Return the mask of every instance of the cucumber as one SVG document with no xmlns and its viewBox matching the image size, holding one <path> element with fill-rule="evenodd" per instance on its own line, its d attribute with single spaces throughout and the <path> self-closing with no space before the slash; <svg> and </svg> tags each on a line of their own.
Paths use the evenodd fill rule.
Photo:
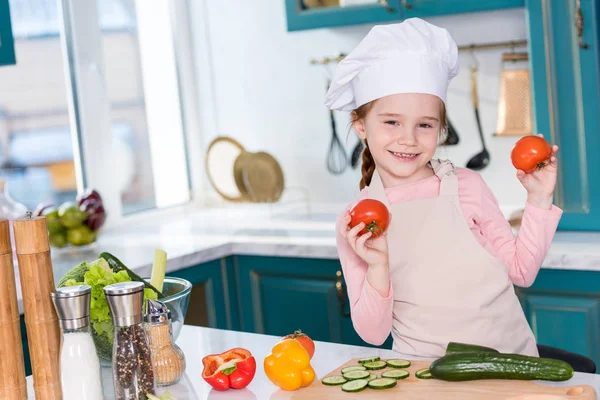
<svg viewBox="0 0 600 400">
<path fill-rule="evenodd" d="M 416 370 L 415 376 L 420 379 L 432 379 L 433 377 L 433 376 L 429 369 L 421 369 L 417 371 Z"/>
<path fill-rule="evenodd" d="M 359 359 L 358 362 L 359 364 L 363 364 L 365 363 L 379 361 L 380 359 L 380 357 L 378 356 L 371 356 L 373 357 L 362 358 L 364 359 Z"/>
<path fill-rule="evenodd" d="M 401 370 L 395 369 L 397 370 L 389 370 L 382 373 L 381 376 L 383 378 L 391 378 L 399 380 L 407 378 L 409 376 L 409 372 L 406 370 Z"/>
<path fill-rule="evenodd" d="M 348 392 L 358 392 L 363 390 L 367 387 L 369 383 L 367 380 L 363 379 L 359 379 L 357 380 L 353 380 L 343 384 L 341 388 L 343 391 Z"/>
<path fill-rule="evenodd" d="M 388 364 L 384 361 L 379 360 L 381 361 L 368 362 L 363 364 L 364 367 L 368 370 L 377 370 L 385 368 L 387 365 Z"/>
<path fill-rule="evenodd" d="M 112 271 L 116 274 L 124 269 L 132 280 L 144 283 L 145 287 L 152 290 L 157 293 L 158 300 L 165 297 L 162 293 L 149 283 L 140 277 L 124 265 L 118 258 L 107 252 L 100 253 L 100 257 L 107 261 Z"/>
<path fill-rule="evenodd" d="M 376 389 L 388 389 L 393 387 L 397 385 L 397 380 L 392 378 L 380 378 L 368 382 L 368 384 L 369 388 Z"/>
<path fill-rule="evenodd" d="M 370 381 L 374 379 L 377 379 L 378 378 L 377 375 L 373 374 L 369 374 L 371 375 L 367 378 L 365 379 L 369 381 Z"/>
<path fill-rule="evenodd" d="M 446 355 L 450 354 L 459 353 L 482 353 L 486 352 L 495 353 L 499 353 L 499 351 L 495 349 L 488 347 L 478 345 L 462 343 L 458 342 L 449 342 L 446 349 Z"/>
<path fill-rule="evenodd" d="M 370 375 L 371 374 L 367 371 L 355 370 L 344 373 L 343 372 L 343 377 L 348 380 L 367 379 Z"/>
<path fill-rule="evenodd" d="M 322 382 L 325 385 L 331 386 L 340 385 L 345 383 L 348 381 L 342 376 L 337 375 L 339 376 L 330 376 L 323 379 Z"/>
<path fill-rule="evenodd" d="M 388 359 L 386 362 L 388 367 L 395 368 L 406 368 L 410 367 L 411 363 L 410 361 L 401 359 Z"/>
<path fill-rule="evenodd" d="M 439 380 L 454 381 L 464 381 L 482 379 L 542 380 L 551 381 L 565 381 L 571 379 L 574 374 L 573 368 L 566 362 L 554 359 L 534 357 L 517 354 L 491 353 L 459 353 L 444 356 L 434 361 L 430 366 L 431 375 Z"/>
<path fill-rule="evenodd" d="M 341 372 L 343 374 L 348 372 L 357 370 L 362 371 L 366 370 L 367 369 L 363 366 L 349 366 L 342 369 Z"/>
</svg>

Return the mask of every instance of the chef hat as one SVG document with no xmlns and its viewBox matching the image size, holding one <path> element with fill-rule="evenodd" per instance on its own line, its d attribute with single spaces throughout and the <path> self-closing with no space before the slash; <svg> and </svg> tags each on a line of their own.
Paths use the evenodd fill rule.
<svg viewBox="0 0 600 400">
<path fill-rule="evenodd" d="M 426 93 L 435 95 L 445 102 L 449 82 L 459 73 L 457 45 L 447 31 L 418 18 L 412 18 L 396 24 L 374 26 L 360 44 L 339 63 L 324 103 L 331 109 L 350 111 L 373 100 L 389 95 L 400 93 Z"/>
</svg>

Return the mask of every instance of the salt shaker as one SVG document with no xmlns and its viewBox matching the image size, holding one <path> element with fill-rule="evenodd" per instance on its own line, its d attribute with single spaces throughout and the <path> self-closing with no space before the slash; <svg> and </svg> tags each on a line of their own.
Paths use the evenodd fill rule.
<svg viewBox="0 0 600 400">
<path fill-rule="evenodd" d="M 117 400 L 147 400 L 147 394 L 155 394 L 155 379 L 150 350 L 143 324 L 143 316 L 142 312 L 144 283 L 140 282 L 122 282 L 103 287 L 104 291 L 111 314 L 114 328 L 113 355 L 112 360 L 114 389 Z"/>
<path fill-rule="evenodd" d="M 147 299 L 147 312 L 145 318 L 145 328 L 149 342 L 156 382 L 158 386 L 169 386 L 178 382 L 184 374 L 186 366 L 186 362 L 185 357 L 182 351 L 173 341 L 171 319 L 171 314 L 165 304 L 157 300 Z"/>
<path fill-rule="evenodd" d="M 54 306 L 58 315 L 61 332 L 60 369 L 63 400 L 103 400 L 103 395 L 100 363 L 90 330 L 90 307 L 91 287 L 87 285 L 79 285 L 60 288 L 51 294 Z"/>
</svg>

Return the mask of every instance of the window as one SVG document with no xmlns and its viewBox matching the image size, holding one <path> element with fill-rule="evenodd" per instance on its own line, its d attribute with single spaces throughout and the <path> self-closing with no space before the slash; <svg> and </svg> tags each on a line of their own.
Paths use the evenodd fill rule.
<svg viewBox="0 0 600 400">
<path fill-rule="evenodd" d="M 32 210 L 41 202 L 48 201 L 56 204 L 74 199 L 77 191 L 90 187 L 96 188 L 103 196 L 111 222 L 118 222 L 122 217 L 143 211 L 185 204 L 191 200 L 191 191 L 184 118 L 184 106 L 180 94 L 181 81 L 179 60 L 175 51 L 175 35 L 170 18 L 174 4 L 181 5 L 179 1 L 93 0 L 9 0 L 18 64 L 0 69 L 0 177 L 6 178 L 11 196 Z"/>
</svg>

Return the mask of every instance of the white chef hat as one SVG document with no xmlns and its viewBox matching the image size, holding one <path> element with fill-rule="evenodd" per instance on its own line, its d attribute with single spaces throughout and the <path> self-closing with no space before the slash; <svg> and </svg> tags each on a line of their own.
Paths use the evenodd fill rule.
<svg viewBox="0 0 600 400">
<path fill-rule="evenodd" d="M 338 65 L 330 87 L 327 93 L 325 104 L 332 109 L 351 111 L 362 105 L 374 100 L 388 95 L 400 93 L 426 93 L 435 95 L 445 102 L 449 83 L 459 72 L 457 45 L 447 31 L 418 18 L 410 18 L 401 23 L 375 26 L 351 53 L 346 56 Z"/>
</svg>

